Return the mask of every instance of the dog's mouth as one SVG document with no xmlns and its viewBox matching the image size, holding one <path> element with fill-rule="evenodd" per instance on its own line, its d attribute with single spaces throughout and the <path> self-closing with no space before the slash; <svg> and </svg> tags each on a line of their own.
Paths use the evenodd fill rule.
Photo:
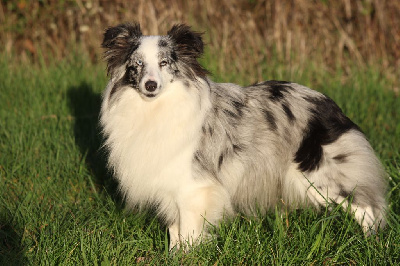
<svg viewBox="0 0 400 266">
<path fill-rule="evenodd" d="M 141 97 L 145 100 L 150 101 L 154 100 L 160 93 L 158 92 L 140 92 Z"/>
<path fill-rule="evenodd" d="M 153 98 L 158 95 L 156 94 L 146 93 L 148 94 L 144 94 L 144 96 L 149 98 Z"/>
</svg>

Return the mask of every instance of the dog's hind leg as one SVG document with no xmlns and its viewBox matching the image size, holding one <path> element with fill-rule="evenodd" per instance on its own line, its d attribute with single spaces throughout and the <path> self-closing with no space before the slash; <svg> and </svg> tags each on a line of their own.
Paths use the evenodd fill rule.
<svg viewBox="0 0 400 266">
<path fill-rule="evenodd" d="M 310 180 L 304 179 L 307 181 L 302 183 L 307 189 L 307 198 L 315 205 L 326 206 L 333 203 L 341 205 L 343 209 L 351 208 L 350 210 L 356 220 L 361 226 L 363 230 L 366 234 L 374 233 L 379 227 L 383 227 L 385 222 L 383 216 L 383 207 L 378 207 L 385 204 L 384 199 L 375 195 L 371 196 L 371 200 L 361 199 L 359 198 L 363 198 L 363 188 L 355 186 L 351 192 L 352 193 L 344 193 L 341 186 L 334 183 L 327 186 L 322 186 L 316 182 L 311 182 Z M 374 207 L 374 202 L 378 199 L 379 204 Z"/>
<path fill-rule="evenodd" d="M 305 198 L 315 206 L 328 206 L 332 203 L 339 204 L 345 209 L 349 208 L 365 233 L 369 234 L 385 225 L 384 213 L 386 205 L 383 190 L 378 182 L 374 183 L 365 182 L 362 178 L 371 174 L 367 166 L 365 170 L 357 166 L 357 164 L 349 165 L 341 168 L 335 167 L 330 163 L 323 165 L 318 169 L 304 174 L 296 169 L 297 173 L 293 174 L 295 171 L 291 170 L 292 176 L 292 183 L 296 189 L 298 194 Z"/>
<path fill-rule="evenodd" d="M 305 192 L 307 200 L 317 207 L 322 206 L 328 206 L 333 203 L 341 205 L 345 211 L 349 206 L 352 213 L 353 213 L 354 217 L 361 226 L 364 232 L 369 233 L 370 231 L 375 229 L 376 218 L 373 211 L 372 207 L 368 205 L 361 206 L 355 202 L 351 202 L 352 198 L 352 195 L 344 195 L 340 188 L 331 185 L 329 186 L 323 186 L 317 183 L 310 180 L 305 176 L 303 176 L 303 179 L 298 179 L 299 183 L 299 187 L 303 186 L 302 187 L 307 191 Z"/>
<path fill-rule="evenodd" d="M 291 187 L 297 189 L 297 193 L 308 199 L 315 205 L 327 206 L 331 203 L 341 204 L 342 207 L 346 209 L 349 207 L 355 218 L 367 234 L 385 225 L 384 214 L 386 206 L 385 195 L 386 186 L 385 175 L 382 166 L 370 145 L 360 131 L 352 130 L 340 136 L 335 142 L 330 144 L 321 146 L 321 154 L 313 158 L 316 163 L 312 168 L 302 172 L 298 169 L 298 165 L 294 164 L 289 168 L 288 175 L 286 179 L 290 180 Z"/>
</svg>

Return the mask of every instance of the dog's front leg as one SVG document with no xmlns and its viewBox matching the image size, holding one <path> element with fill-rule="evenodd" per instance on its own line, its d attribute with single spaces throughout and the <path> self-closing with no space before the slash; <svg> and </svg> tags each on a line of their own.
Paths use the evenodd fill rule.
<svg viewBox="0 0 400 266">
<path fill-rule="evenodd" d="M 207 222 L 206 211 L 195 208 L 192 210 L 188 209 L 182 210 L 180 218 L 180 234 L 182 241 L 182 246 L 190 246 L 199 243 L 207 233 L 205 230 L 204 231 Z"/>
<path fill-rule="evenodd" d="M 180 220 L 179 229 L 179 233 L 183 245 L 193 245 L 197 244 L 210 236 L 206 228 L 211 224 L 215 225 L 222 219 L 224 214 L 230 214 L 232 210 L 230 199 L 228 194 L 222 187 L 214 185 L 208 185 L 193 188 L 182 195 L 178 204 L 179 208 L 179 216 Z"/>
<path fill-rule="evenodd" d="M 177 218 L 174 222 L 174 223 L 170 225 L 168 229 L 169 231 L 170 242 L 169 243 L 169 248 L 170 252 L 173 248 L 179 249 L 180 247 L 180 241 L 179 222 L 179 218 Z"/>
</svg>

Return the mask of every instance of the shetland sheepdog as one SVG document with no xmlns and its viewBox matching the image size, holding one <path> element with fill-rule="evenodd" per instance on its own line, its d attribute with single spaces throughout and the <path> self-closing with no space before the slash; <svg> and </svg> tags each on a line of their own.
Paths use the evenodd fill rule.
<svg viewBox="0 0 400 266">
<path fill-rule="evenodd" d="M 195 244 L 210 235 L 204 223 L 216 224 L 224 218 L 239 212 L 251 215 L 256 211 L 265 211 L 284 202 L 286 207 L 293 208 L 308 206 L 326 206 L 332 203 L 340 204 L 351 211 L 366 233 L 376 230 L 384 225 L 386 178 L 381 164 L 360 128 L 342 113 L 341 109 L 327 96 L 296 83 L 271 80 L 244 87 L 234 84 L 213 82 L 208 76 L 209 72 L 197 61 L 203 52 L 202 34 L 183 24 L 173 26 L 165 36 L 143 36 L 139 24 L 125 23 L 105 30 L 103 44 L 109 81 L 104 91 L 100 118 L 109 165 L 119 182 L 120 189 L 129 207 L 152 207 L 168 226 L 170 237 L 170 248 Z"/>
</svg>

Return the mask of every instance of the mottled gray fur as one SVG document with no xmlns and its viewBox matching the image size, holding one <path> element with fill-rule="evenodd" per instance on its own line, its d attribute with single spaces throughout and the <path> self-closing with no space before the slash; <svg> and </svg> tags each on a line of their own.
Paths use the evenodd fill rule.
<svg viewBox="0 0 400 266">
<path fill-rule="evenodd" d="M 290 178 L 287 173 L 291 165 L 296 164 L 295 157 L 298 150 L 309 129 L 308 122 L 312 118 L 314 108 L 318 108 L 322 112 L 330 112 L 322 108 L 331 106 L 315 105 L 313 99 L 326 100 L 326 96 L 298 84 L 272 81 L 257 84 L 243 88 L 235 84 L 221 83 L 209 82 L 213 107 L 208 114 L 203 127 L 203 136 L 194 160 L 200 179 L 206 171 L 227 188 L 234 178 L 241 181 L 229 191 L 234 205 L 244 212 L 249 213 L 253 212 L 255 207 L 261 207 L 261 211 L 275 206 L 283 201 L 289 208 L 313 202 L 302 195 L 303 191 L 296 191 L 286 186 L 285 178 Z M 386 205 L 385 200 L 386 184 L 382 167 L 365 138 L 365 137 L 354 124 L 354 127 L 340 134 L 335 141 L 325 145 L 336 145 L 338 149 L 331 152 L 322 145 L 323 153 L 317 161 L 314 169 L 302 172 L 304 180 L 308 183 L 308 190 L 314 187 L 327 197 L 321 201 L 314 201 L 314 203 L 323 205 L 331 201 L 338 203 L 345 199 L 350 200 L 364 208 L 373 206 L 374 217 L 381 218 Z M 285 87 L 281 100 L 275 98 L 272 86 Z M 357 140 L 343 145 L 339 137 L 343 135 Z M 243 166 L 243 172 L 239 173 L 229 170 L 238 164 Z M 324 176 L 317 176 L 321 170 Z M 330 171 L 322 171 L 328 167 Z M 308 161 L 313 158 L 303 158 Z M 329 190 L 329 199 L 326 194 Z M 344 116 L 340 113 L 335 115 Z"/>
</svg>

